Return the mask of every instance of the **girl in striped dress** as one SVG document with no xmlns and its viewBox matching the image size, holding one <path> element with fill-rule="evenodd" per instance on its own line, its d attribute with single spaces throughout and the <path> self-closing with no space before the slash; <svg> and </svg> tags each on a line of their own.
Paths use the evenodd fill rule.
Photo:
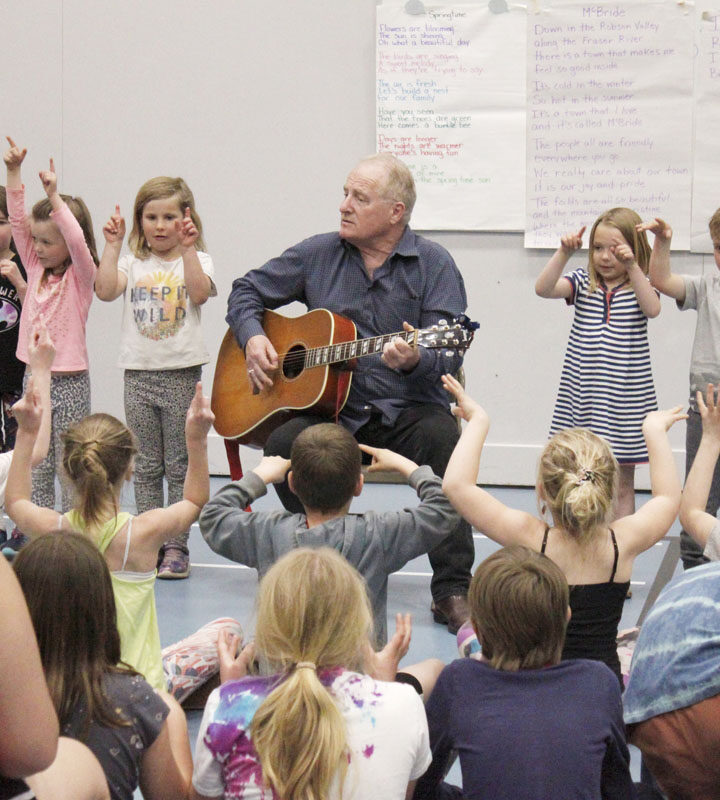
<svg viewBox="0 0 720 800">
<path fill-rule="evenodd" d="M 588 265 L 562 276 L 563 269 L 573 253 L 581 247 L 585 227 L 562 237 L 561 245 L 546 264 L 536 282 L 536 294 L 548 298 L 562 298 L 576 308 L 564 362 L 550 433 L 574 427 L 586 428 L 609 441 L 620 467 L 615 519 L 632 514 L 635 508 L 634 489 L 635 465 L 649 461 L 642 433 L 642 423 L 647 413 L 657 408 L 647 337 L 647 319 L 655 317 L 660 313 L 660 298 L 647 279 L 650 251 L 645 232 L 636 230 L 642 219 L 628 208 L 612 208 L 597 219 L 590 232 Z"/>
</svg>

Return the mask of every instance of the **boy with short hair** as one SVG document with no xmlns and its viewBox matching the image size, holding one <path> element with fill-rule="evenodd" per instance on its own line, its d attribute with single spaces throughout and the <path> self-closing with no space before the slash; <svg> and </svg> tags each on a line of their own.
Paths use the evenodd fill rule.
<svg viewBox="0 0 720 800">
<path fill-rule="evenodd" d="M 365 578 L 372 605 L 377 643 L 383 645 L 387 639 L 387 577 L 412 559 L 433 549 L 457 526 L 459 518 L 442 491 L 442 482 L 427 465 L 420 467 L 412 461 L 389 450 L 360 445 L 345 428 L 331 423 L 321 423 L 305 429 L 293 442 L 290 461 L 279 456 L 265 456 L 258 466 L 239 481 L 226 485 L 205 505 L 199 520 L 201 532 L 211 549 L 229 559 L 257 569 L 260 578 L 278 558 L 294 548 L 330 546 L 339 551 Z M 369 470 L 394 470 L 403 475 L 417 492 L 421 502 L 416 508 L 387 512 L 349 513 L 351 501 L 362 492 L 361 450 L 373 457 Z M 267 512 L 245 512 L 245 507 L 267 492 L 267 485 L 283 481 L 289 468 L 288 483 L 302 503 L 306 513 L 298 514 L 283 510 Z"/>
<path fill-rule="evenodd" d="M 680 310 L 693 309 L 697 311 L 697 321 L 690 366 L 690 395 L 686 434 L 686 479 L 689 474 L 699 446 L 702 432 L 701 420 L 696 400 L 697 391 L 705 392 L 708 383 L 720 383 L 720 283 L 717 270 L 698 276 L 674 274 L 670 267 L 670 247 L 672 235 L 672 228 L 661 219 L 657 218 L 651 222 L 643 224 L 642 229 L 651 231 L 655 237 L 649 268 L 650 279 L 654 287 L 667 296 L 674 298 Z M 681 532 L 681 555 L 685 569 L 707 562 L 700 547 L 684 528 Z M 720 468 L 715 468 L 705 511 L 715 517 L 720 506 Z M 720 208 L 712 216 L 709 222 L 709 230 L 713 244 L 715 265 L 720 270 Z"/>
<path fill-rule="evenodd" d="M 560 568 L 544 555 L 521 545 L 502 548 L 480 564 L 473 577 L 468 596 L 472 624 L 482 645 L 482 659 L 468 658 L 456 660 L 442 671 L 426 706 L 433 760 L 426 774 L 418 781 L 414 798 L 493 798 L 497 800 L 536 800 L 540 798 L 634 798 L 622 714 L 620 687 L 612 671 L 603 663 L 582 659 L 560 660 L 570 610 L 568 584 Z M 442 782 L 456 751 L 460 758 L 463 790 Z"/>
</svg>

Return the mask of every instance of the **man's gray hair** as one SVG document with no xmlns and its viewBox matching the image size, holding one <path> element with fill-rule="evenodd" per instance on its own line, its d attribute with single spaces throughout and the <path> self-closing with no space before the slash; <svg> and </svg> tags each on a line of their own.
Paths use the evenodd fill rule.
<svg viewBox="0 0 720 800">
<path fill-rule="evenodd" d="M 385 172 L 385 184 L 381 191 L 382 196 L 388 200 L 402 202 L 405 207 L 404 219 L 405 225 L 409 222 L 416 200 L 416 192 L 415 183 L 411 172 L 405 164 L 391 153 L 383 152 L 365 157 L 360 163 L 376 163 L 382 166 Z"/>
</svg>

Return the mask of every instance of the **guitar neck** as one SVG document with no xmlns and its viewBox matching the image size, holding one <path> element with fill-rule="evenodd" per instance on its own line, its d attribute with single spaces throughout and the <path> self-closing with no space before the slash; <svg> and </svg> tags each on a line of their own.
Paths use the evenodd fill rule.
<svg viewBox="0 0 720 800">
<path fill-rule="evenodd" d="M 309 348 L 305 353 L 305 367 L 326 366 L 351 360 L 374 354 L 381 354 L 385 344 L 397 338 L 401 338 L 412 346 L 417 344 L 417 330 L 411 330 L 388 334 L 313 348 Z"/>
</svg>

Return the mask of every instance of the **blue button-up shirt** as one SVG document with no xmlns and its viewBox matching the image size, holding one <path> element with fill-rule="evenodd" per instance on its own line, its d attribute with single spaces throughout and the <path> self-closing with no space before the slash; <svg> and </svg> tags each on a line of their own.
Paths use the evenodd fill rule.
<svg viewBox="0 0 720 800">
<path fill-rule="evenodd" d="M 274 309 L 293 301 L 303 302 L 309 309 L 324 308 L 349 318 L 355 323 L 359 339 L 402 331 L 404 320 L 418 328 L 429 327 L 444 318 L 449 323 L 466 309 L 466 295 L 462 277 L 453 259 L 443 247 L 416 234 L 407 226 L 392 255 L 369 277 L 358 249 L 335 233 L 315 235 L 288 249 L 281 255 L 234 281 L 228 304 L 227 321 L 242 348 L 252 336 L 263 333 L 261 322 L 264 308 Z M 350 394 L 341 415 L 342 423 L 353 432 L 367 422 L 373 412 L 381 412 L 383 424 L 392 426 L 401 411 L 414 405 L 435 404 L 448 407 L 448 397 L 439 380 L 442 374 L 456 371 L 462 363 L 462 355 L 456 352 L 421 347 L 418 365 L 408 373 L 385 366 L 378 354 L 360 358 L 352 380 Z"/>
</svg>

